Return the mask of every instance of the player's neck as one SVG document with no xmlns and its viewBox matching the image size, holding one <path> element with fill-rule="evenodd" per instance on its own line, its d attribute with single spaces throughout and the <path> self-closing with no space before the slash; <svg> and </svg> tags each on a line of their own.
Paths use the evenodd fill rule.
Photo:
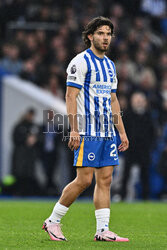
<svg viewBox="0 0 167 250">
<path fill-rule="evenodd" d="M 96 56 L 103 59 L 105 54 L 106 53 L 98 50 L 93 46 L 90 47 L 90 48 Z"/>
</svg>

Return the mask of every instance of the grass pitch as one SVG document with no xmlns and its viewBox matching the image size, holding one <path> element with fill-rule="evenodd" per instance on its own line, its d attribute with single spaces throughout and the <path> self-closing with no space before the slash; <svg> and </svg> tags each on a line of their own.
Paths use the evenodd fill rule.
<svg viewBox="0 0 167 250">
<path fill-rule="evenodd" d="M 163 203 L 153 203 L 149 202 L 143 203 L 123 203 L 111 204 L 111 210 L 110 229 L 118 234 L 129 238 L 131 242 L 94 242 L 93 238 L 95 231 L 95 220 L 93 203 L 86 202 L 77 202 L 72 205 L 69 211 L 62 221 L 63 225 L 63 231 L 69 242 L 57 242 L 51 241 L 47 233 L 42 230 L 41 229 L 43 222 L 50 214 L 55 203 L 51 201 L 38 202 L 32 201 L 0 201 L 0 250 L 9 249 L 64 249 L 78 250 L 105 249 L 148 249 L 163 249 L 163 250 L 167 249 L 167 204 Z"/>
</svg>

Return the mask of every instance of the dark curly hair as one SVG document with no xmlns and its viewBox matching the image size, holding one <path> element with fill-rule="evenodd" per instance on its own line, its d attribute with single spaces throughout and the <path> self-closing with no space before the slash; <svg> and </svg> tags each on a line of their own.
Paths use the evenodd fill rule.
<svg viewBox="0 0 167 250">
<path fill-rule="evenodd" d="M 89 22 L 85 28 L 85 29 L 82 33 L 82 38 L 87 48 L 89 48 L 91 45 L 91 43 L 88 37 L 89 34 L 94 34 L 95 31 L 101 26 L 105 25 L 109 26 L 111 30 L 111 34 L 113 35 L 114 29 L 114 27 L 110 19 L 102 16 L 98 16 L 100 17 L 97 17 L 93 19 Z"/>
</svg>

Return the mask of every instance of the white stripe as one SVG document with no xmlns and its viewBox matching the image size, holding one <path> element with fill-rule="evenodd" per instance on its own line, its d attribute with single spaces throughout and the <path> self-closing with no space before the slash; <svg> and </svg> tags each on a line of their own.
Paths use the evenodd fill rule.
<svg viewBox="0 0 167 250">
<path fill-rule="evenodd" d="M 100 62 L 99 60 L 95 58 L 97 65 L 100 76 L 100 82 L 103 82 L 103 75 L 101 67 Z"/>
<path fill-rule="evenodd" d="M 85 109 L 83 108 L 84 94 L 84 89 L 82 88 L 78 95 L 77 100 L 77 114 L 80 114 L 82 117 L 82 122 L 79 118 L 78 122 L 79 121 L 78 127 L 79 131 L 83 134 L 86 134 L 82 132 L 85 132 L 85 122 L 86 124 L 85 117 Z"/>
<path fill-rule="evenodd" d="M 93 116 L 95 108 L 94 103 L 94 92 L 92 88 L 90 86 L 89 91 L 89 98 L 90 102 L 89 103 L 90 107 L 91 121 L 90 120 L 91 124 L 91 135 L 95 134 L 94 133 L 94 116 Z M 88 52 L 87 54 L 88 58 L 89 58 L 90 66 L 92 71 L 90 72 L 93 73 L 94 71 L 94 75 L 92 75 L 91 73 L 91 78 L 90 85 L 91 85 L 93 78 L 93 76 L 95 76 L 95 67 L 93 62 L 92 61 L 91 56 Z"/>
<path fill-rule="evenodd" d="M 92 62 L 91 55 L 88 53 L 86 53 L 87 56 L 89 60 L 91 68 L 91 77 L 90 84 L 91 84 L 93 80 L 92 76 L 93 77 L 92 73 L 94 72 L 94 74 L 96 70 L 95 69 L 94 63 Z"/>
<path fill-rule="evenodd" d="M 106 72 L 107 78 L 107 82 L 111 81 L 110 80 L 110 77 L 108 68 L 105 60 L 103 60 L 104 67 Z"/>
</svg>

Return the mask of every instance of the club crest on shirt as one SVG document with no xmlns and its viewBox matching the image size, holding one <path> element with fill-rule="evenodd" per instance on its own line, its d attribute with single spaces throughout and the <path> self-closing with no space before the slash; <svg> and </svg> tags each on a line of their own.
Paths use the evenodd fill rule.
<svg viewBox="0 0 167 250">
<path fill-rule="evenodd" d="M 108 69 L 108 72 L 110 76 L 113 76 L 113 73 L 111 69 Z"/>
<path fill-rule="evenodd" d="M 72 75 L 73 74 L 76 72 L 76 65 L 73 65 L 70 70 Z"/>
</svg>

